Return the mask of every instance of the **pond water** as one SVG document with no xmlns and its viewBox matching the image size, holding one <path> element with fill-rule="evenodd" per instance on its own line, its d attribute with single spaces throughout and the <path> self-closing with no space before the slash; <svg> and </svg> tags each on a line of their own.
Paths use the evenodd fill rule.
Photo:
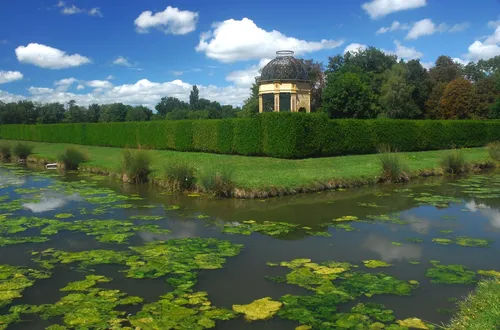
<svg viewBox="0 0 500 330">
<path fill-rule="evenodd" d="M 456 307 L 456 301 L 472 290 L 481 278 L 499 275 L 500 265 L 498 236 L 500 232 L 500 175 L 493 173 L 456 178 L 433 179 L 406 185 L 391 185 L 263 200 L 212 200 L 196 195 L 187 196 L 169 195 L 150 186 L 125 185 L 100 177 L 71 173 L 67 174 L 2 165 L 0 171 L 0 328 L 17 329 L 279 329 L 406 329 L 404 320 L 417 317 L 426 323 L 425 327 L 448 322 Z M 239 306 L 233 311 L 233 305 L 246 305 L 265 297 L 261 305 Z"/>
</svg>

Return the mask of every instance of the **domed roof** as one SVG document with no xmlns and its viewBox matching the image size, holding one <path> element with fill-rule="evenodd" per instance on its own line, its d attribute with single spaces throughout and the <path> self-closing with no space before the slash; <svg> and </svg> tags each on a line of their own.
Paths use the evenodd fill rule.
<svg viewBox="0 0 500 330">
<path fill-rule="evenodd" d="M 292 80 L 309 80 L 308 72 L 301 62 L 293 57 L 293 51 L 276 51 L 277 57 L 268 63 L 262 70 L 261 77 L 260 81 Z"/>
</svg>

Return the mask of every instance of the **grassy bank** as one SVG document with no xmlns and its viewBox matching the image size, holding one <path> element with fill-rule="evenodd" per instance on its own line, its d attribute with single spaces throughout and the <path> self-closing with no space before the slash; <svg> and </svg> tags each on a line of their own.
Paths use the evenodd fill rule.
<svg viewBox="0 0 500 330">
<path fill-rule="evenodd" d="M 460 303 L 458 314 L 453 319 L 448 327 L 445 328 L 448 330 L 484 330 L 489 329 L 493 330 L 500 329 L 500 279 L 480 282 L 475 292 L 471 293 L 464 301 Z"/>
<path fill-rule="evenodd" d="M 362 155 L 296 160 L 211 154 L 207 153 L 183 152 L 160 150 L 148 150 L 152 161 L 152 174 L 153 180 L 161 179 L 162 170 L 166 164 L 183 162 L 195 168 L 198 175 L 226 167 L 235 170 L 233 179 L 237 188 L 235 192 L 236 197 L 267 197 L 300 192 L 315 191 L 342 186 L 352 186 L 376 183 L 382 174 L 378 155 Z M 81 168 L 89 170 L 108 172 L 118 172 L 122 149 L 118 148 L 97 147 L 49 143 L 29 142 L 34 148 L 34 153 L 28 159 L 37 160 L 55 161 L 68 145 L 81 150 L 88 156 L 88 160 Z M 410 176 L 441 174 L 440 160 L 447 151 L 412 152 L 400 154 L 409 166 Z M 488 156 L 486 149 L 482 148 L 463 149 L 466 160 L 472 164 L 479 164 L 484 162 Z"/>
</svg>

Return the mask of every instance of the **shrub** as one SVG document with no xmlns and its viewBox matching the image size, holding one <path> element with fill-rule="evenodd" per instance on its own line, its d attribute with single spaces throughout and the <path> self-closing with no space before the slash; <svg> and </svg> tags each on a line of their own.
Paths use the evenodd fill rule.
<svg viewBox="0 0 500 330">
<path fill-rule="evenodd" d="M 87 160 L 86 156 L 83 152 L 76 148 L 72 147 L 69 147 L 65 149 L 65 150 L 58 158 L 59 162 L 63 163 L 66 170 L 76 170 L 80 164 Z"/>
<path fill-rule="evenodd" d="M 454 149 L 445 153 L 442 157 L 441 161 L 441 165 L 447 173 L 456 174 L 464 173 L 468 171 L 469 165 L 465 158 L 464 152 L 460 149 Z"/>
<path fill-rule="evenodd" d="M 401 156 L 389 147 L 390 146 L 385 145 L 379 148 L 380 153 L 378 157 L 382 168 L 382 173 L 381 177 L 386 181 L 393 182 L 404 182 L 409 181 L 409 170 L 408 166 Z"/>
<path fill-rule="evenodd" d="M 151 171 L 150 167 L 151 159 L 149 155 L 145 151 L 137 150 L 132 151 L 127 149 L 122 151 L 121 168 L 121 172 L 127 176 L 123 180 L 133 183 L 137 183 L 146 182 Z"/>
<path fill-rule="evenodd" d="M 229 197 L 232 195 L 235 185 L 233 179 L 233 174 L 234 172 L 232 168 L 224 168 L 220 170 L 204 173 L 199 180 L 199 184 L 204 192 L 215 195 L 217 197 Z"/>
<path fill-rule="evenodd" d="M 11 145 L 7 142 L 1 142 L 0 145 L 0 155 L 2 160 L 8 160 L 11 156 Z"/>
<path fill-rule="evenodd" d="M 26 160 L 28 156 L 32 154 L 34 147 L 34 146 L 22 143 L 18 143 L 14 146 L 13 150 L 13 154 L 17 157 L 22 160 Z"/>
<path fill-rule="evenodd" d="M 194 174 L 195 170 L 187 164 L 183 163 L 177 163 L 175 164 L 167 164 L 164 169 L 164 176 L 167 181 L 169 189 L 173 191 L 183 191 L 192 189 L 194 185 L 195 181 Z"/>
<path fill-rule="evenodd" d="M 487 148 L 490 158 L 494 160 L 495 161 L 500 161 L 500 142 L 493 142 L 489 144 L 488 143 Z"/>
</svg>

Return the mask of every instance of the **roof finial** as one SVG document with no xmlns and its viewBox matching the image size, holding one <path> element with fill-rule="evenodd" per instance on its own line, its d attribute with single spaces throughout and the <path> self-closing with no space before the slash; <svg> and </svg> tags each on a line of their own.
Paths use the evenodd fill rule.
<svg viewBox="0 0 500 330">
<path fill-rule="evenodd" d="M 294 55 L 294 51 L 288 50 L 279 50 L 281 51 L 277 51 L 276 54 L 279 57 L 292 56 Z"/>
</svg>

